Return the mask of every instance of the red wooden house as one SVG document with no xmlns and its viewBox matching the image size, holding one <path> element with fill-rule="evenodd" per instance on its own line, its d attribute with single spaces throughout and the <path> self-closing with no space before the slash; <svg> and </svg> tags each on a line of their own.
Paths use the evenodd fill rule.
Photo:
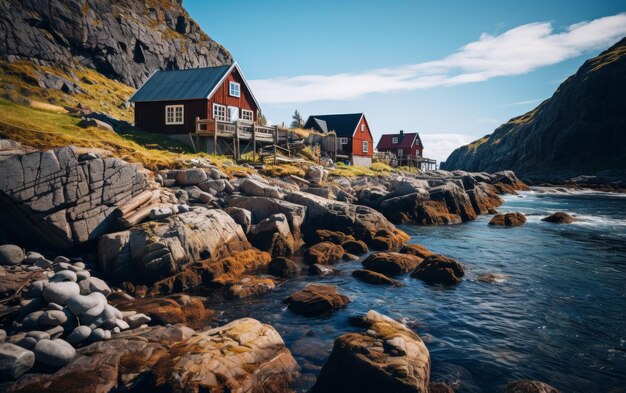
<svg viewBox="0 0 626 393">
<path fill-rule="evenodd" d="M 402 130 L 397 134 L 383 134 L 378 142 L 377 149 L 378 152 L 388 152 L 392 153 L 400 160 L 407 158 L 415 159 L 418 158 L 423 157 L 423 146 L 418 133 L 406 133 Z"/>
<path fill-rule="evenodd" d="M 154 73 L 135 93 L 129 100 L 134 104 L 136 126 L 147 131 L 164 134 L 188 142 L 196 131 L 196 118 L 225 122 L 256 123 L 260 108 L 242 72 L 236 62 L 231 65 L 181 70 L 161 70 Z"/>
<path fill-rule="evenodd" d="M 346 156 L 352 164 L 369 167 L 372 163 L 373 149 L 373 138 L 367 121 L 363 113 L 355 113 L 353 114 L 315 115 L 308 118 L 304 128 L 309 129 L 313 129 L 322 133 L 326 133 L 335 132 L 337 139 L 337 156 Z"/>
</svg>

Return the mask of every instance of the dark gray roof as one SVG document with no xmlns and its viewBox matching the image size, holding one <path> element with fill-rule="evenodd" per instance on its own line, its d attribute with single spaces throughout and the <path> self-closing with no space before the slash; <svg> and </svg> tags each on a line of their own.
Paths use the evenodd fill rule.
<svg viewBox="0 0 626 393">
<path fill-rule="evenodd" d="M 315 118 L 316 119 L 314 119 L 318 126 L 321 131 L 321 132 L 326 133 L 328 132 L 327 123 L 323 120 Z"/>
<path fill-rule="evenodd" d="M 233 65 L 180 70 L 159 70 L 148 79 L 135 93 L 128 101 L 132 102 L 204 99 L 208 97 L 215 87 L 229 71 Z"/>
<path fill-rule="evenodd" d="M 352 114 L 317 115 L 313 116 L 310 116 L 305 124 L 304 128 L 311 128 L 324 133 L 332 131 L 336 132 L 337 136 L 342 137 L 352 137 L 357 127 L 359 121 L 363 115 L 363 113 L 354 113 Z M 320 122 L 324 122 L 325 129 L 320 128 Z"/>
</svg>

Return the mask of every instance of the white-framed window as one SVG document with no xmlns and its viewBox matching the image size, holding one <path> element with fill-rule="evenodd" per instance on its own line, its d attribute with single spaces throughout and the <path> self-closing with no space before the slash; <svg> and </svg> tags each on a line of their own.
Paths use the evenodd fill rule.
<svg viewBox="0 0 626 393">
<path fill-rule="evenodd" d="M 254 120 L 254 116 L 253 111 L 245 109 L 242 109 L 242 114 L 241 119 L 245 121 L 248 121 L 253 122 Z"/>
<path fill-rule="evenodd" d="M 362 150 L 365 154 L 366 152 L 367 154 L 369 145 L 368 141 L 363 141 L 362 144 Z"/>
<path fill-rule="evenodd" d="M 348 138 L 344 137 L 340 137 L 339 140 L 340 144 L 344 145 L 347 144 L 348 144 Z"/>
<path fill-rule="evenodd" d="M 184 105 L 165 105 L 165 121 L 166 125 L 177 125 L 184 124 Z"/>
<path fill-rule="evenodd" d="M 213 119 L 216 120 L 221 121 L 225 121 L 227 120 L 226 115 L 226 106 L 215 103 L 213 105 Z"/>
<path fill-rule="evenodd" d="M 399 143 L 398 142 L 398 138 L 397 137 L 393 137 L 392 139 L 392 143 L 395 144 Z"/>
<path fill-rule="evenodd" d="M 236 82 L 230 82 L 229 85 L 229 95 L 235 97 L 240 97 L 240 84 Z"/>
<path fill-rule="evenodd" d="M 365 124 L 361 124 L 361 131 L 364 132 L 365 130 Z"/>
</svg>

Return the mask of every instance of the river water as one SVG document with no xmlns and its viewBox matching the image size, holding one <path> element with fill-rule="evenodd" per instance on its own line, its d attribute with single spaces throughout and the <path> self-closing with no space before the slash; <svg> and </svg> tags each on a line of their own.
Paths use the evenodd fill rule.
<svg viewBox="0 0 626 393">
<path fill-rule="evenodd" d="M 552 193 L 529 191 L 516 196 L 507 196 L 499 212 L 518 211 L 525 213 L 528 221 L 523 227 L 505 228 L 487 226 L 490 216 L 481 216 L 475 221 L 458 225 L 425 227 L 399 226 L 412 236 L 410 242 L 424 245 L 431 250 L 457 259 L 466 266 L 466 277 L 460 285 L 450 288 L 428 285 L 407 275 L 397 278 L 405 285 L 401 287 L 374 286 L 354 279 L 350 272 L 361 267 L 360 261 L 340 262 L 335 266 L 342 273 L 331 277 L 300 276 L 282 283 L 265 296 L 217 304 L 219 319 L 225 321 L 245 316 L 254 317 L 275 327 L 282 336 L 303 370 L 297 385 L 299 392 L 310 388 L 331 350 L 335 338 L 346 332 L 362 330 L 348 325 L 348 317 L 375 310 L 401 321 L 418 333 L 426 343 L 431 355 L 431 381 L 447 381 L 458 392 L 497 392 L 505 383 L 519 379 L 539 379 L 567 392 L 626 392 L 626 195 L 585 191 Z M 353 300 L 346 308 L 328 317 L 307 318 L 291 313 L 282 303 L 282 299 L 311 282 L 333 284 Z M 581 220 L 568 225 L 550 224 L 539 220 L 554 211 L 567 211 Z M 496 274 L 496 281 L 486 282 L 479 278 L 486 273 Z"/>
</svg>

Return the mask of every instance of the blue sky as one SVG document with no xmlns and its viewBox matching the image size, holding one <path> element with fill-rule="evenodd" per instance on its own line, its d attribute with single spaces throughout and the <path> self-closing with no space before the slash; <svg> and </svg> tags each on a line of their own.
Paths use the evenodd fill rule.
<svg viewBox="0 0 626 393">
<path fill-rule="evenodd" d="M 365 112 L 376 141 L 381 134 L 400 130 L 420 132 L 425 145 L 424 155 L 440 160 L 444 160 L 452 149 L 486 134 L 510 118 L 525 113 L 550 96 L 564 79 L 575 72 L 585 59 L 596 55 L 626 34 L 626 0 L 504 2 L 500 1 L 325 1 L 223 1 L 185 0 L 183 4 L 208 35 L 226 47 L 243 69 L 268 119 L 275 123 L 288 123 L 295 108 L 305 116 L 313 114 Z"/>
</svg>

